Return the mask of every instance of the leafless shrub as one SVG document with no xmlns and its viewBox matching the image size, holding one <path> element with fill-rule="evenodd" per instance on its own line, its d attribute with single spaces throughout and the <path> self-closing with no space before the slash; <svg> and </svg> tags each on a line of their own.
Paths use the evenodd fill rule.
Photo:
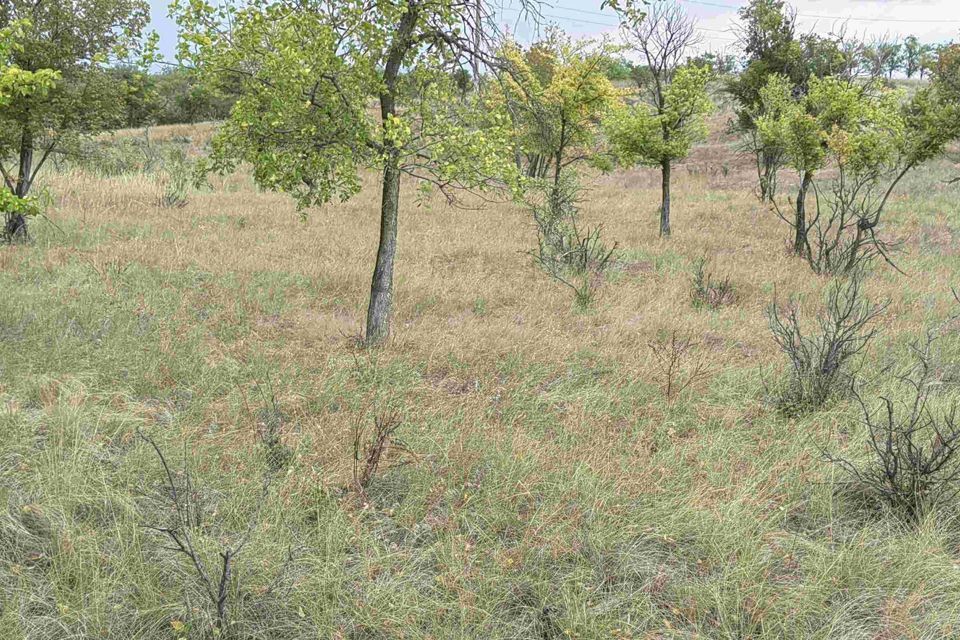
<svg viewBox="0 0 960 640">
<path fill-rule="evenodd" d="M 696 381 L 707 374 L 704 358 L 699 354 L 698 349 L 699 344 L 681 336 L 677 330 L 673 330 L 668 336 L 661 336 L 657 340 L 647 343 L 658 371 L 661 387 L 665 397 L 669 402 Z"/>
<path fill-rule="evenodd" d="M 823 310 L 818 315 L 819 332 L 813 335 L 807 334 L 801 324 L 797 304 L 791 304 L 782 312 L 775 301 L 768 308 L 769 325 L 775 341 L 790 362 L 791 368 L 786 387 L 781 393 L 780 404 L 785 411 L 793 413 L 817 409 L 852 382 L 852 374 L 849 370 L 855 357 L 863 352 L 876 333 L 876 328 L 868 329 L 868 325 L 887 307 L 887 303 L 873 305 L 863 296 L 861 278 L 855 277 L 842 281 L 836 281 L 829 287 Z"/>
<path fill-rule="evenodd" d="M 929 403 L 934 380 L 932 346 L 937 337 L 936 331 L 929 331 L 924 342 L 911 345 L 916 364 L 908 374 L 896 377 L 908 390 L 908 399 L 899 401 L 881 395 L 879 410 L 871 409 L 860 393 L 855 390 L 854 394 L 862 410 L 862 423 L 866 427 L 872 456 L 869 463 L 860 466 L 843 457 L 824 451 L 825 459 L 837 465 L 858 483 L 911 523 L 915 523 L 937 506 L 951 502 L 960 494 L 960 456 L 955 455 L 960 447 L 960 426 L 957 419 L 957 405 L 955 400 L 948 407 L 936 410 Z"/>
<path fill-rule="evenodd" d="M 376 474 L 387 451 L 392 449 L 404 453 L 409 453 L 409 449 L 395 437 L 396 432 L 402 424 L 402 420 L 398 413 L 387 413 L 374 417 L 374 424 L 373 431 L 368 434 L 364 426 L 364 415 L 360 416 L 354 426 L 353 439 L 353 475 L 354 487 L 362 494 Z"/>
<path fill-rule="evenodd" d="M 695 308 L 701 308 L 705 307 L 716 309 L 734 303 L 736 298 L 733 286 L 728 276 L 721 279 L 714 279 L 713 274 L 706 270 L 707 258 L 701 258 L 695 263 L 692 281 L 692 302 Z"/>
<path fill-rule="evenodd" d="M 830 193 L 824 193 L 814 184 L 816 212 L 806 231 L 807 246 L 805 256 L 813 271 L 818 274 L 844 276 L 860 272 L 878 256 L 897 269 L 890 255 L 896 249 L 896 245 L 877 236 L 876 232 L 885 202 L 874 196 L 869 180 L 876 180 L 871 176 L 854 176 L 847 179 L 839 179 L 834 182 Z"/>
<path fill-rule="evenodd" d="M 147 528 L 162 534 L 173 544 L 163 548 L 184 556 L 188 561 L 201 588 L 214 612 L 214 632 L 217 637 L 227 637 L 228 621 L 228 602 L 237 558 L 247 545 L 260 519 L 260 512 L 269 492 L 272 476 L 266 475 L 263 485 L 263 492 L 256 511 L 249 520 L 245 530 L 237 536 L 233 545 L 220 541 L 218 568 L 211 567 L 197 544 L 197 536 L 210 537 L 203 534 L 205 526 L 203 505 L 198 498 L 190 472 L 185 467 L 181 475 L 182 480 L 179 484 L 162 450 L 154 439 L 141 432 L 140 436 L 154 451 L 163 469 L 165 489 L 173 510 L 173 523 L 168 525 L 148 525 Z"/>
</svg>

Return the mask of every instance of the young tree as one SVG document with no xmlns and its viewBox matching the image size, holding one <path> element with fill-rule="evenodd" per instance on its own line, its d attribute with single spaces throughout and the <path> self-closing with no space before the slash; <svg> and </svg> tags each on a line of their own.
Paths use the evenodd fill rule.
<svg viewBox="0 0 960 640">
<path fill-rule="evenodd" d="M 902 63 L 903 69 L 907 78 L 911 78 L 920 73 L 922 66 L 922 58 L 925 47 L 920 42 L 916 36 L 911 35 L 904 39 L 902 50 Z"/>
<path fill-rule="evenodd" d="M 806 259 L 817 273 L 848 274 L 857 270 L 878 254 L 889 261 L 886 244 L 876 236 L 876 229 L 890 196 L 904 176 L 922 163 L 942 153 L 946 145 L 960 136 L 960 104 L 937 87 L 921 90 L 908 101 L 903 92 L 883 88 L 879 82 L 851 82 L 833 77 L 811 79 L 808 94 L 795 99 L 785 78 L 773 77 L 763 92 L 768 114 L 757 123 L 762 136 L 783 140 L 790 166 L 800 172 L 801 184 L 795 203 L 795 214 L 792 220 L 776 209 L 782 218 L 794 227 L 794 251 Z M 805 215 L 807 195 L 812 190 L 816 208 L 812 221 Z M 828 165 L 834 169 L 837 176 L 819 180 L 820 170 Z"/>
<path fill-rule="evenodd" d="M 49 69 L 41 69 L 34 71 L 25 70 L 11 62 L 12 55 L 21 49 L 25 30 L 29 28 L 29 22 L 17 21 L 0 28 L 0 109 L 4 109 L 14 102 L 31 96 L 42 97 L 48 94 L 60 79 L 59 73 Z M 9 188 L 10 180 L 4 175 L 8 186 L 0 189 L 0 209 L 4 214 L 4 225 L 0 237 L 7 241 L 17 241 L 27 239 L 26 216 L 38 212 L 35 203 L 32 199 L 20 195 L 13 189 Z"/>
<path fill-rule="evenodd" d="M 508 117 L 493 105 L 482 90 L 461 98 L 452 71 L 476 61 L 491 63 L 489 44 L 483 36 L 494 28 L 487 3 L 456 0 L 304 0 L 293 5 L 285 0 L 245 0 L 214 8 L 206 3 L 183 0 L 173 4 L 181 30 L 180 58 L 193 64 L 204 82 L 215 87 L 231 79 L 239 80 L 240 95 L 228 119 L 215 136 L 207 169 L 225 171 L 249 161 L 259 186 L 292 194 L 303 208 L 353 196 L 360 190 L 360 169 L 371 168 L 381 171 L 380 235 L 367 312 L 366 342 L 377 343 L 389 335 L 399 220 L 401 177 L 407 175 L 452 197 L 455 189 L 495 187 L 493 177 L 515 174 Z M 371 100 L 379 104 L 378 114 L 370 113 Z"/>
<path fill-rule="evenodd" d="M 922 45 L 919 61 L 918 73 L 921 80 L 936 68 L 938 57 L 938 47 L 931 44 Z"/>
<path fill-rule="evenodd" d="M 739 14 L 742 24 L 738 37 L 740 48 L 744 51 L 743 71 L 727 83 L 726 90 L 735 99 L 736 127 L 745 137 L 745 149 L 755 158 L 761 203 L 771 201 L 776 192 L 776 175 L 783 161 L 783 152 L 779 145 L 764 144 L 757 133 L 756 120 L 761 114 L 760 91 L 771 74 L 778 74 L 800 82 L 806 77 L 799 71 L 802 53 L 796 37 L 795 16 L 782 0 L 751 0 L 750 4 L 740 9 Z"/>
<path fill-rule="evenodd" d="M 122 112 L 122 88 L 108 76 L 106 66 L 108 59 L 125 57 L 137 44 L 149 17 L 149 6 L 146 0 L 62 0 L 55 2 L 39 2 L 35 0 L 5 0 L 0 6 L 0 28 L 19 23 L 22 31 L 16 45 L 7 55 L 8 64 L 19 73 L 39 74 L 47 70 L 55 71 L 59 79 L 43 91 L 15 92 L 0 109 L 0 158 L 17 157 L 17 168 L 12 170 L 0 161 L 0 168 L 6 187 L 20 199 L 27 197 L 38 173 L 53 152 L 64 149 L 80 135 L 99 132 L 118 123 Z M 27 236 L 27 221 L 22 215 L 11 215 L 8 210 L 6 236 L 24 240 Z"/>
<path fill-rule="evenodd" d="M 505 68 L 510 72 L 504 74 L 499 91 L 512 118 L 518 135 L 517 151 L 525 157 L 525 174 L 532 178 L 544 179 L 551 175 L 554 190 L 559 185 L 561 172 L 572 164 L 597 157 L 600 121 L 616 102 L 621 93 L 613 85 L 607 76 L 611 49 L 601 44 L 585 41 L 574 42 L 561 31 L 550 29 L 546 38 L 524 51 L 514 42 L 507 42 L 500 52 Z"/>
<path fill-rule="evenodd" d="M 620 16 L 622 32 L 629 46 L 643 56 L 650 78 L 639 86 L 644 103 L 619 110 L 607 121 L 608 136 L 618 155 L 624 162 L 656 165 L 661 169 L 662 194 L 660 212 L 660 236 L 671 235 L 670 212 L 671 167 L 674 161 L 686 157 L 694 143 L 706 136 L 704 116 L 713 108 L 705 89 L 710 77 L 710 68 L 680 67 L 689 47 L 697 42 L 695 23 L 676 5 L 661 2 L 651 5 L 646 15 L 639 10 L 639 4 L 630 0 L 621 3 L 610 3 Z"/>
</svg>

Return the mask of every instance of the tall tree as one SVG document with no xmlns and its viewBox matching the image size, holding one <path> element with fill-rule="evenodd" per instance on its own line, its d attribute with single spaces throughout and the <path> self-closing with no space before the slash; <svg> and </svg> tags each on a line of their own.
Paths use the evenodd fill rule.
<svg viewBox="0 0 960 640">
<path fill-rule="evenodd" d="M 685 68 L 683 73 L 678 73 L 689 49 L 699 41 L 695 23 L 678 5 L 667 2 L 658 2 L 644 9 L 645 5 L 633 0 L 607 3 L 619 14 L 622 34 L 627 45 L 640 55 L 646 64 L 646 73 L 639 77 L 639 90 L 645 104 L 622 112 L 610 122 L 611 136 L 625 158 L 647 163 L 654 162 L 660 167 L 662 192 L 660 214 L 660 236 L 671 235 L 670 212 L 671 167 L 675 160 L 686 156 L 693 142 L 703 135 L 702 116 L 711 108 L 705 89 L 710 72 L 708 68 Z"/>
<path fill-rule="evenodd" d="M 63 0 L 44 2 L 33 0 L 4 0 L 0 5 L 0 28 L 20 23 L 22 32 L 17 45 L 7 56 L 9 64 L 22 72 L 35 73 L 50 69 L 58 74 L 58 81 L 46 92 L 21 92 L 14 95 L 0 109 L 0 158 L 17 157 L 15 170 L 0 162 L 0 168 L 6 187 L 19 198 L 26 198 L 35 182 L 36 176 L 53 152 L 65 148 L 80 135 L 96 133 L 119 123 L 123 108 L 122 87 L 107 75 L 107 63 L 112 59 L 125 58 L 139 43 L 142 30 L 149 19 L 149 6 L 146 0 Z M 27 237 L 27 220 L 21 215 L 7 213 L 6 235 L 20 240 Z"/>
<path fill-rule="evenodd" d="M 366 167 L 381 171 L 380 234 L 367 314 L 366 342 L 377 343 L 389 335 L 397 248 L 402 176 L 406 176 L 455 198 L 456 189 L 493 187 L 496 178 L 515 174 L 508 117 L 488 100 L 485 91 L 475 91 L 462 99 L 452 71 L 470 66 L 474 60 L 491 65 L 489 35 L 494 28 L 490 5 L 472 0 L 302 0 L 294 5 L 285 0 L 244 0 L 214 8 L 206 3 L 183 0 L 173 4 L 181 30 L 180 59 L 195 65 L 203 82 L 216 86 L 239 78 L 239 99 L 214 139 L 207 169 L 227 171 L 244 161 L 252 164 L 255 179 L 262 187 L 291 193 L 303 208 L 353 196 L 360 190 L 360 170 Z M 368 109 L 372 100 L 379 104 L 378 114 Z"/>
</svg>

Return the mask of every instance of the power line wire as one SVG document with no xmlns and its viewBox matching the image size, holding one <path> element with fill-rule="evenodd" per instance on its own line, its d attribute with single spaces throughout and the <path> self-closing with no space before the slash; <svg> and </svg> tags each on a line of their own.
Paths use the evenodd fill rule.
<svg viewBox="0 0 960 640">
<path fill-rule="evenodd" d="M 953 23 L 960 24 L 960 20 L 942 20 L 920 19 L 875 18 L 860 18 L 849 16 L 835 16 L 814 14 L 796 13 L 797 17 L 827 19 L 850 21 L 871 22 L 908 23 L 928 23 L 932 24 Z M 679 0 L 682 2 L 707 6 L 736 10 L 742 7 L 736 6 L 711 2 L 704 0 Z"/>
<path fill-rule="evenodd" d="M 949 23 L 955 23 L 960 24 L 960 20 L 935 20 L 921 19 L 917 20 L 907 19 L 883 18 L 862 18 L 813 14 L 797 13 L 797 17 L 857 21 L 905 23 L 930 23 L 934 24 Z M 712 2 L 705 0 L 679 0 L 682 2 L 706 6 L 736 10 L 743 7 L 737 6 Z M 559 4 L 551 5 L 551 9 L 559 9 L 572 12 L 601 16 L 608 16 L 611 14 L 605 12 L 579 9 L 564 6 Z M 715 31 L 722 32 L 719 30 L 704 29 L 706 31 Z"/>
</svg>

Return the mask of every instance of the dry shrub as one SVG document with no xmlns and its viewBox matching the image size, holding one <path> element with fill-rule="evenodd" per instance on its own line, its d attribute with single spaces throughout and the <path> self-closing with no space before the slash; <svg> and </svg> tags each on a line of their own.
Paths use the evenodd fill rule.
<svg viewBox="0 0 960 640">
<path fill-rule="evenodd" d="M 843 281 L 835 281 L 828 289 L 824 306 L 816 319 L 820 330 L 811 334 L 801 324 L 798 307 L 795 303 L 790 303 L 785 311 L 780 311 L 775 300 L 768 308 L 769 325 L 775 341 L 790 363 L 790 370 L 786 386 L 780 393 L 779 404 L 787 413 L 798 413 L 818 409 L 843 389 L 850 388 L 855 372 L 851 370 L 856 357 L 862 353 L 876 334 L 876 328 L 867 328 L 887 307 L 887 303 L 875 305 L 865 298 L 860 277 L 853 277 Z"/>
<path fill-rule="evenodd" d="M 662 336 L 648 344 L 658 371 L 661 388 L 668 402 L 681 393 L 697 380 L 704 377 L 708 374 L 704 357 L 698 352 L 699 343 L 694 343 L 688 338 L 681 336 L 676 329 L 667 336 Z"/>
</svg>

